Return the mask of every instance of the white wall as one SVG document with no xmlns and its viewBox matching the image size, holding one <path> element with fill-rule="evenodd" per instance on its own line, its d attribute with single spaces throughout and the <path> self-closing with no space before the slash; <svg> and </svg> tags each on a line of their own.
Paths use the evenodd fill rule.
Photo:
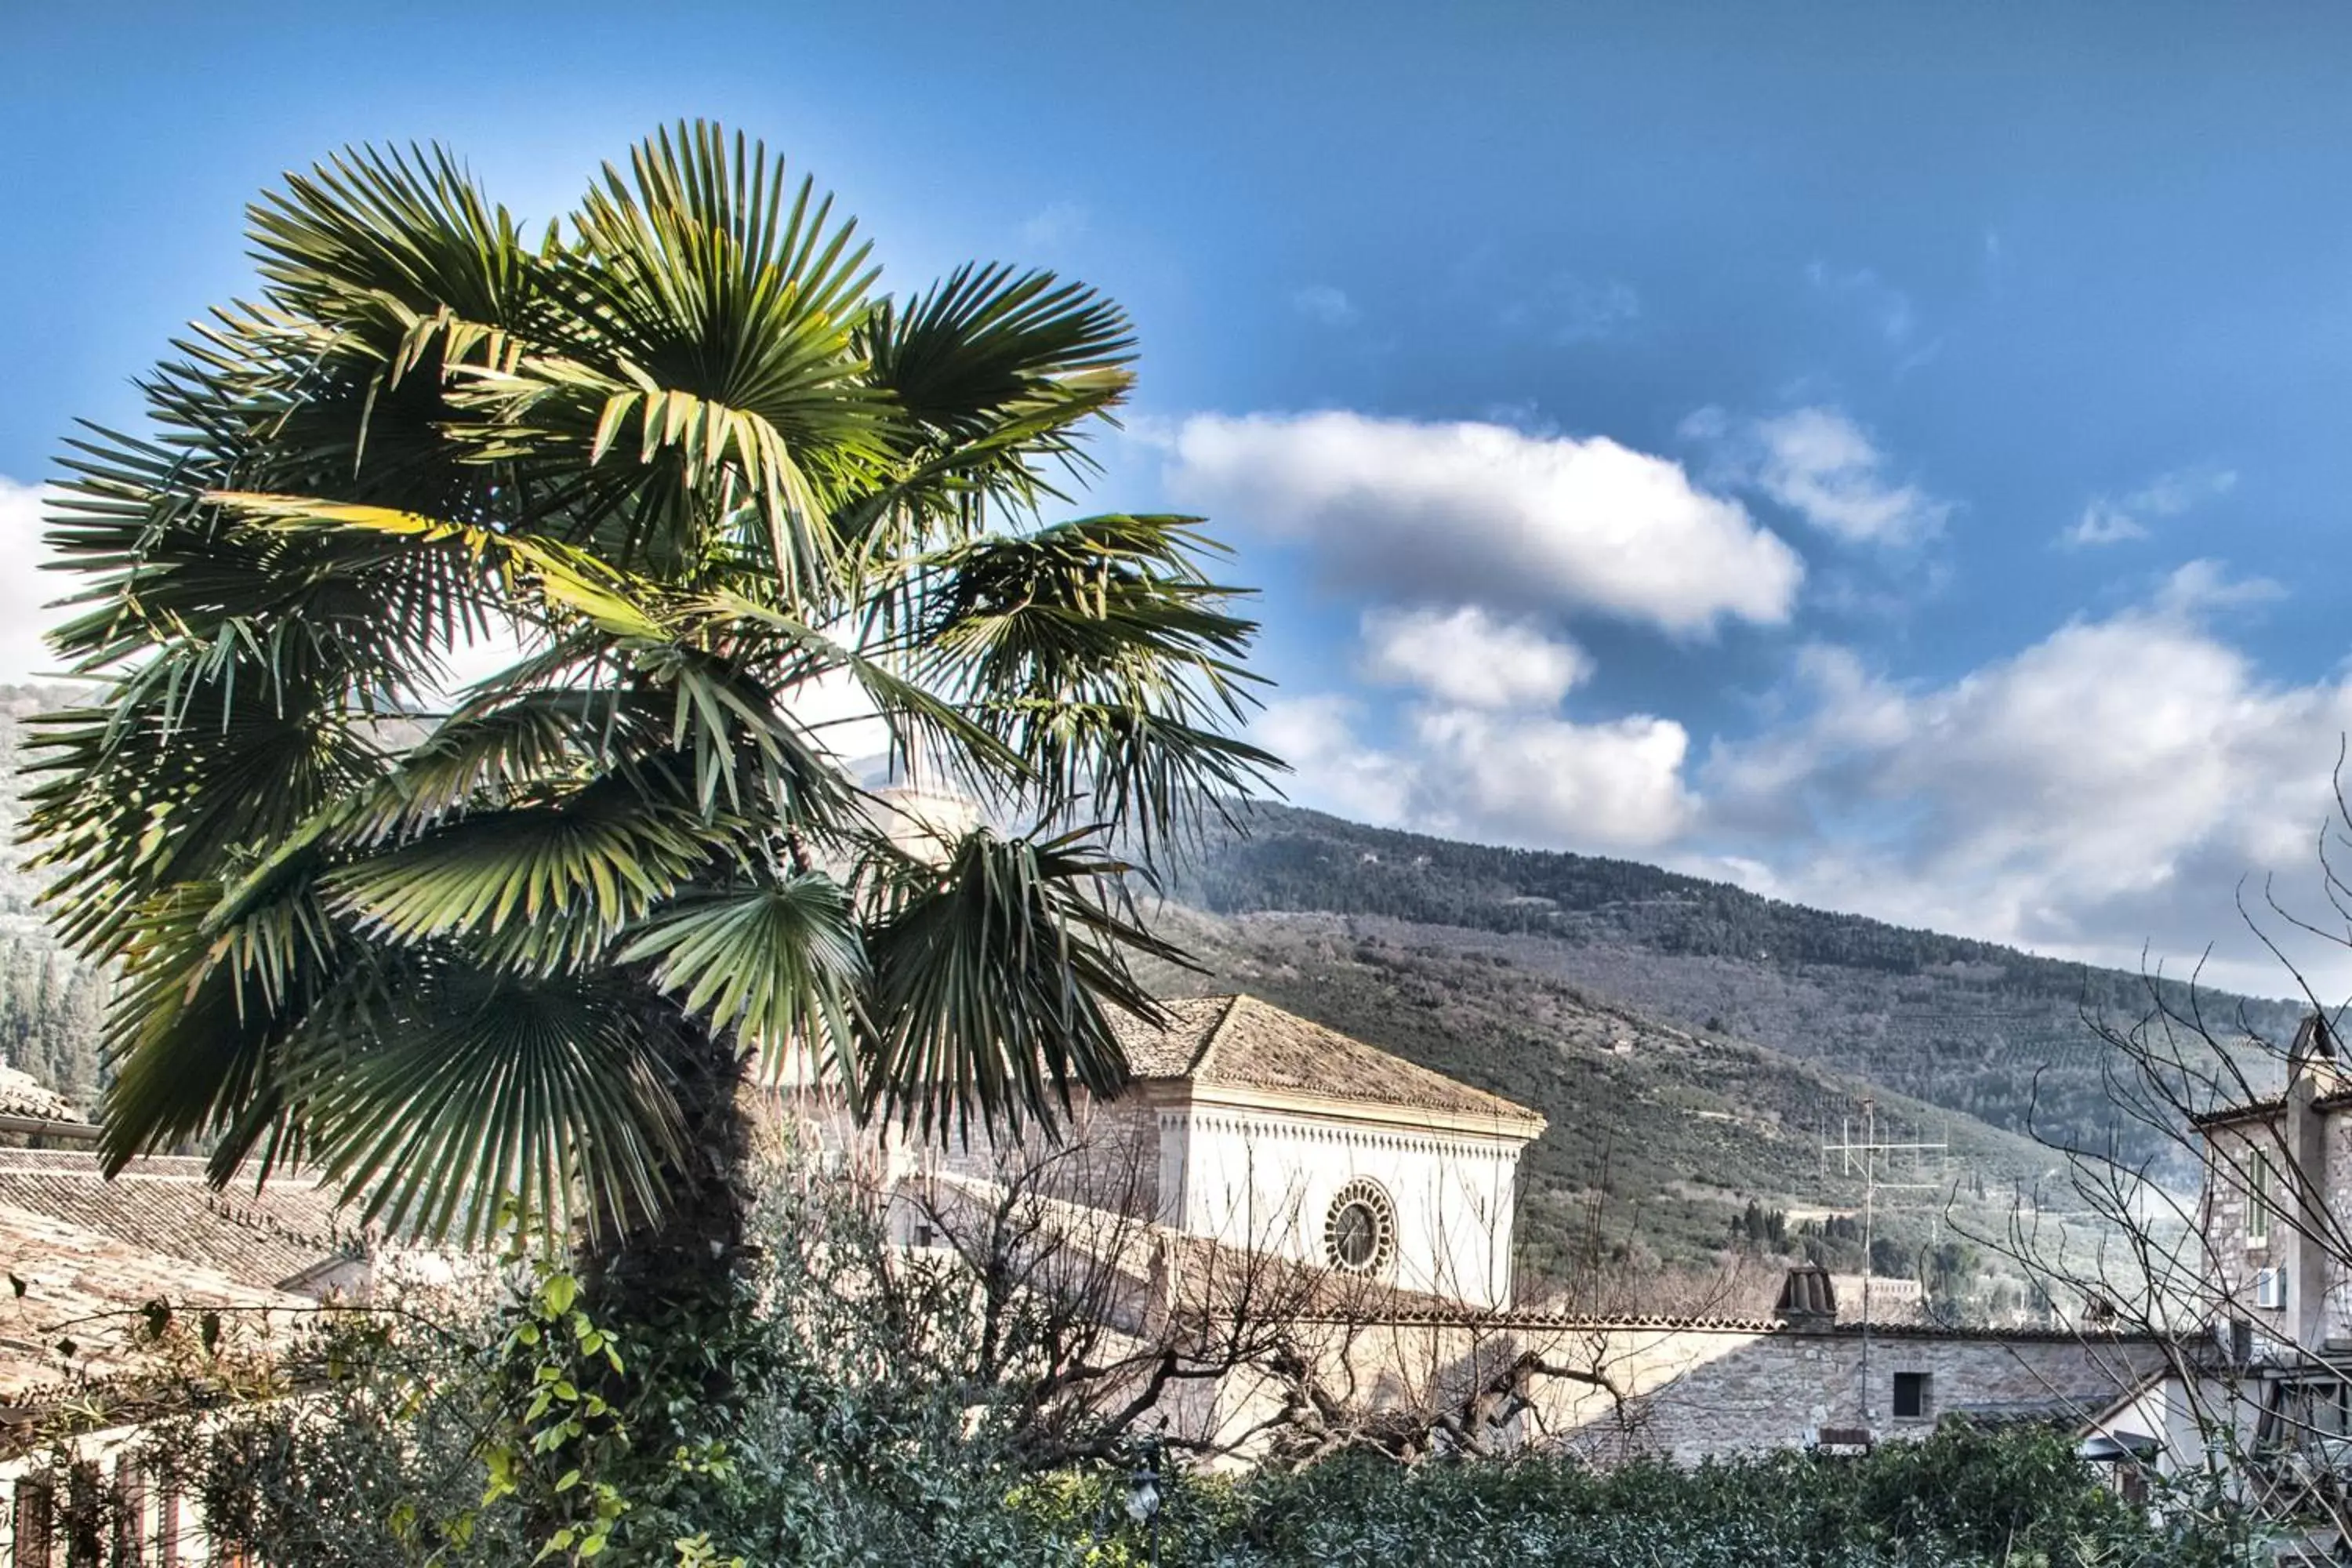
<svg viewBox="0 0 2352 1568">
<path fill-rule="evenodd" d="M 1489 1307 L 1508 1303 L 1517 1167 L 1521 1141 L 1328 1117 L 1192 1103 L 1160 1110 L 1162 1221 L 1183 1230 L 1238 1247 L 1254 1247 L 1318 1265 L 1324 1261 L 1325 1224 L 1335 1195 L 1350 1181 L 1366 1177 L 1384 1189 L 1397 1215 L 1396 1256 L 1384 1279 L 1400 1287 Z"/>
</svg>

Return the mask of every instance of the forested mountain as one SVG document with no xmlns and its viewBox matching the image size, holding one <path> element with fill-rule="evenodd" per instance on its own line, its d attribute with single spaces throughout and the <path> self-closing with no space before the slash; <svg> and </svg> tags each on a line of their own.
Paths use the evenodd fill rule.
<svg viewBox="0 0 2352 1568">
<path fill-rule="evenodd" d="M 1170 885 L 1175 898 L 1216 914 L 1310 913 L 1340 918 L 1354 934 L 1428 949 L 1493 954 L 1689 1031 L 1767 1047 L 2013 1131 L 2087 1136 L 2111 1121 L 2100 1070 L 2105 1054 L 2084 1013 L 2130 1020 L 2149 1005 L 2146 977 L 2033 956 L 2000 945 L 1811 909 L 1634 862 L 1570 854 L 1489 847 L 1357 825 L 1320 814 L 1268 805 L 1251 808 L 1240 832 L 1219 832 Z M 2206 992 L 2207 1016 L 2238 1019 L 2278 1038 L 2295 1026 L 2294 1005 Z M 2185 986 L 2165 982 L 2174 1001 L 2186 999 Z"/>
<path fill-rule="evenodd" d="M 36 713 L 64 706 L 73 695 L 66 687 L 0 684 L 0 1060 L 26 1071 L 81 1107 L 93 1106 L 101 1083 L 97 1036 L 106 992 L 102 979 L 60 950 L 36 910 L 38 879 L 24 871 L 13 839 L 21 816 L 20 742 L 24 720 Z"/>
</svg>

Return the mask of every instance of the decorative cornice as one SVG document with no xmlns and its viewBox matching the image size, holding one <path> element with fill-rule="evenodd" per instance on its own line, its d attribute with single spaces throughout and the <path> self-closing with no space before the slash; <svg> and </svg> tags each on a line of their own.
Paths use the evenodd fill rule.
<svg viewBox="0 0 2352 1568">
<path fill-rule="evenodd" d="M 1517 1148 L 1534 1141 L 1549 1124 L 1542 1116 L 1531 1115 L 1528 1119 L 1424 1110 L 1331 1095 L 1187 1080 L 1169 1087 L 1168 1100 L 1225 1110 L 1270 1111 L 1310 1121 L 1382 1128 L 1404 1128 L 1425 1133 L 1438 1132 Z"/>
</svg>

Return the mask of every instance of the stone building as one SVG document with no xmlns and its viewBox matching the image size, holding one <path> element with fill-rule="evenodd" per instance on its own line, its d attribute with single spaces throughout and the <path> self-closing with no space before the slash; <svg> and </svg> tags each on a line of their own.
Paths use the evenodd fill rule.
<svg viewBox="0 0 2352 1568">
<path fill-rule="evenodd" d="M 1126 1021 L 1121 1036 L 1138 1082 L 1127 1113 L 1148 1124 L 1156 1155 L 1155 1197 L 1159 1222 L 1184 1234 L 1381 1280 L 1405 1291 L 1493 1308 L 1509 1303 L 1519 1157 L 1547 1125 L 1540 1115 L 1244 994 L 1170 1002 L 1164 1029 Z"/>
<path fill-rule="evenodd" d="M 1997 1425 L 2023 1421 L 2082 1431 L 2166 1371 L 2169 1346 L 2146 1334 L 1963 1329 L 1916 1324 L 1864 1326 L 1821 1311 L 1785 1309 L 1770 1317 L 1582 1317 L 1526 1313 L 1400 1312 L 1391 1321 L 1329 1325 L 1323 1344 L 1322 1381 L 1426 1410 L 1486 1411 L 1499 1419 L 1498 1445 L 1565 1448 L 1602 1463 L 1651 1456 L 1686 1464 L 1783 1449 L 1853 1450 L 1924 1436 L 1947 1419 Z M 1274 1386 L 1230 1379 L 1217 1417 L 1237 1431 L 1261 1422 Z"/>
<path fill-rule="evenodd" d="M 2352 1084 L 2344 1075 L 2332 1032 L 2315 1016 L 2305 1020 L 2287 1055 L 2287 1081 L 2281 1093 L 2207 1112 L 2195 1120 L 2205 1146 L 2205 1180 L 2200 1217 L 2206 1258 L 2207 1308 L 2219 1321 L 2244 1324 L 2250 1338 L 2242 1352 L 2259 1361 L 2282 1363 L 2352 1352 Z"/>
<path fill-rule="evenodd" d="M 2330 1513 L 2345 1516 L 2352 1475 L 2352 1089 L 2334 1030 L 2317 1015 L 2305 1018 L 2287 1053 L 2282 1091 L 2212 1110 L 2193 1119 L 2203 1143 L 2204 1180 L 2199 1213 L 2203 1317 L 2210 1331 L 2204 1354 L 2188 1374 L 2172 1378 L 2168 1399 L 2194 1408 L 2202 1447 L 2224 1447 L 2247 1468 L 2246 1482 L 2272 1495 L 2317 1498 Z M 2199 1461 L 2197 1448 L 2168 1445 L 2167 1461 L 2178 1468 Z"/>
<path fill-rule="evenodd" d="M 273 1354 L 271 1346 L 313 1318 L 321 1303 L 366 1294 L 373 1261 L 338 1212 L 332 1192 L 304 1173 L 280 1173 L 262 1191 L 215 1191 L 199 1158 L 142 1158 L 110 1179 L 86 1150 L 0 1149 L 0 1561 L 29 1567 L 61 1563 L 203 1563 L 213 1560 L 196 1508 L 137 1463 L 141 1423 L 172 1407 L 173 1342 L 198 1335 L 208 1314 L 223 1325 L 213 1348 L 226 1356 Z M 86 1142 L 87 1127 L 41 1115 L 38 1128 L 7 1127 L 54 1142 Z M 55 1485 L 47 1447 L 65 1440 L 75 1457 L 67 1496 Z M 87 1539 L 83 1517 L 104 1519 L 102 1542 Z M 7 1114 L 60 1108 L 17 1103 Z"/>
<path fill-rule="evenodd" d="M 924 1240 L 938 1183 L 983 1184 L 1003 1177 L 1007 1161 L 1033 1163 L 1054 1196 L 1125 1214 L 1176 1237 L 1289 1260 L 1416 1296 L 1496 1309 L 1511 1300 L 1518 1159 L 1547 1124 L 1541 1115 L 1244 994 L 1169 1000 L 1159 1026 L 1121 1016 L 1116 1025 L 1134 1074 L 1131 1088 L 1115 1101 L 1077 1103 L 1068 1137 L 1008 1152 L 985 1139 L 946 1145 L 853 1129 L 840 1110 L 815 1108 L 809 1119 L 843 1162 L 870 1161 L 876 1180 L 908 1195 L 898 1220 L 902 1240 Z"/>
<path fill-rule="evenodd" d="M 1928 1321 L 1915 1289 L 1874 1291 L 1874 1322 L 1860 1321 L 1858 1282 L 1798 1268 L 1771 1316 L 1599 1316 L 1538 1310 L 1516 1300 L 1510 1271 L 1519 1158 L 1546 1125 L 1538 1114 L 1248 996 L 1170 1001 L 1164 1026 L 1120 1025 L 1137 1083 L 1117 1101 L 1079 1105 L 1067 1140 L 1016 1149 L 928 1147 L 826 1124 L 847 1162 L 863 1136 L 871 1175 L 894 1192 L 901 1241 L 940 1245 L 958 1204 L 982 1205 L 1025 1173 L 1065 1212 L 1058 1223 L 1087 1249 L 1117 1253 L 1126 1283 L 1102 1298 L 1125 1328 L 1140 1335 L 1250 1271 L 1238 1258 L 1265 1256 L 1326 1278 L 1328 1289 L 1271 1291 L 1295 1317 L 1266 1364 L 1241 1364 L 1160 1407 L 1173 1432 L 1203 1449 L 1249 1457 L 1277 1438 L 1287 1408 L 1352 1404 L 1360 1419 L 1407 1427 L 1416 1419 L 1488 1425 L 1494 1443 L 1563 1446 L 1606 1458 L 1647 1453 L 1685 1461 L 1778 1448 L 1877 1443 L 1925 1435 L 1942 1419 L 2040 1420 L 2083 1427 L 2165 1367 L 2167 1346 L 2126 1332 L 1960 1331 Z M 1089 1226 L 1087 1213 L 1118 1214 L 1126 1227 Z"/>
</svg>

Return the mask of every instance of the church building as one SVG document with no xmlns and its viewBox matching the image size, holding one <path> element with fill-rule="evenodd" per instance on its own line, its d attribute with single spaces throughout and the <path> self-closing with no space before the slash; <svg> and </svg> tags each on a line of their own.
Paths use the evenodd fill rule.
<svg viewBox="0 0 2352 1568">
<path fill-rule="evenodd" d="M 1157 1219 L 1178 1232 L 1374 1279 L 1406 1291 L 1490 1309 L 1509 1304 L 1518 1159 L 1547 1125 L 1538 1113 L 1416 1065 L 1245 994 L 1169 1001 L 1164 1028 L 1126 1019 L 1120 1031 L 1137 1082 L 1121 1104 L 1155 1151 Z"/>
<path fill-rule="evenodd" d="M 1247 994 L 1163 1000 L 1159 1024 L 1115 1014 L 1115 1026 L 1133 1072 L 1131 1085 L 1114 1100 L 1077 1099 L 1066 1131 L 1055 1140 L 1030 1133 L 1018 1149 L 998 1149 L 975 1127 L 970 1147 L 951 1139 L 945 1147 L 888 1129 L 860 1129 L 804 1075 L 789 1091 L 803 1124 L 842 1160 L 866 1165 L 866 1178 L 908 1199 L 895 1205 L 899 1240 L 928 1246 L 940 1183 L 971 1193 L 1001 1185 L 1013 1172 L 1077 1209 L 1115 1213 L 1165 1235 L 1312 1267 L 1395 1292 L 1485 1310 L 1510 1305 L 1518 1159 L 1547 1125 L 1539 1113 L 1416 1065 Z"/>
</svg>

